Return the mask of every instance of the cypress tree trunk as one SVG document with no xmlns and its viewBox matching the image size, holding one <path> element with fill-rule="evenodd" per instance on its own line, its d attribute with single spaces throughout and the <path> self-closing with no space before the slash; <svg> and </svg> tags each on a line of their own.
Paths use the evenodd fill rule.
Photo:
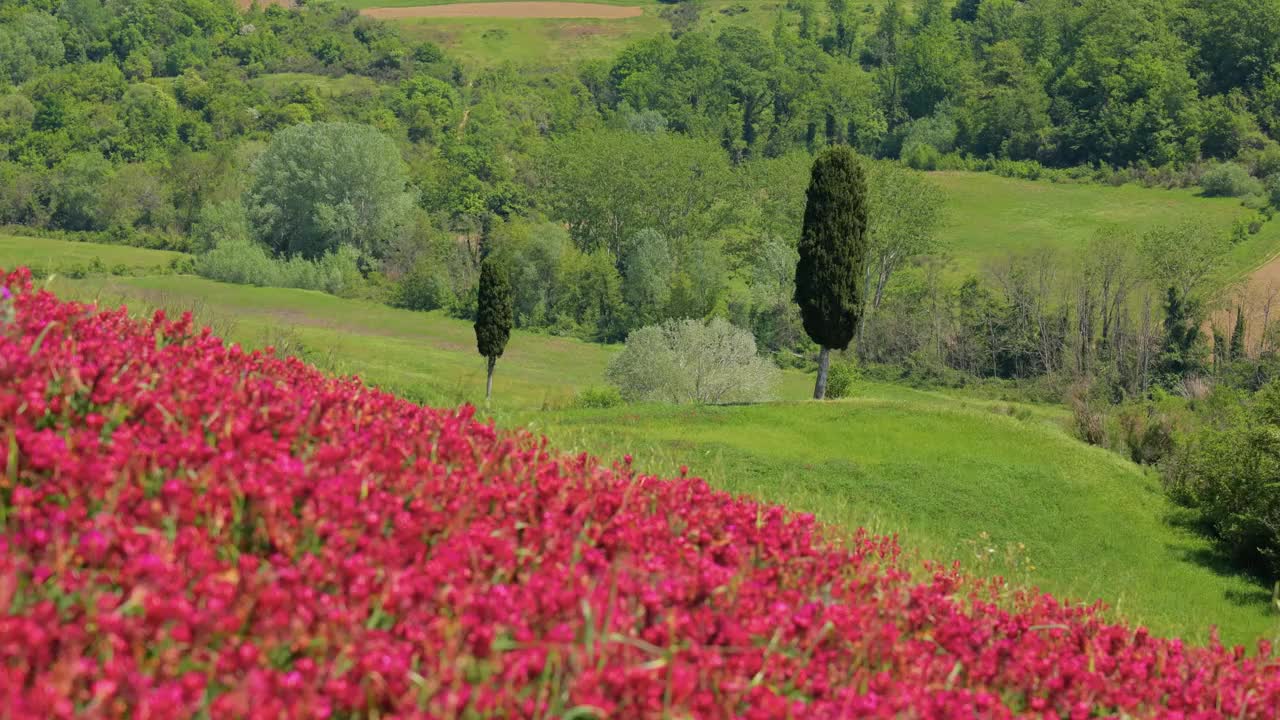
<svg viewBox="0 0 1280 720">
<path fill-rule="evenodd" d="M 490 402 L 492 391 L 493 379 L 496 363 L 496 356 L 489 356 L 487 359 L 487 371 L 486 394 L 486 403 Z"/>
<path fill-rule="evenodd" d="M 824 346 L 820 351 L 817 378 L 814 394 L 814 399 L 819 400 L 825 399 L 830 358 L 829 359 L 830 349 Z"/>
</svg>

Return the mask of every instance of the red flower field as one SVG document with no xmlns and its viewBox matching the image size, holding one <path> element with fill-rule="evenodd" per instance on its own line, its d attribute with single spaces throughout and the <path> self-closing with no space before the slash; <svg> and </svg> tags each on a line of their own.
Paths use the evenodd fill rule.
<svg viewBox="0 0 1280 720">
<path fill-rule="evenodd" d="M 268 353 L 249 353 L 160 313 L 148 324 L 36 292 L 21 269 L 3 281 L 11 295 L 0 302 L 0 717 L 280 717 L 585 718 L 1086 717 L 1276 718 L 1280 707 L 1280 662 L 1268 648 L 1193 647 L 1101 620 L 1099 611 L 1028 593 L 995 603 L 996 585 L 964 579 L 955 568 L 908 568 L 894 540 L 864 534 L 837 543 L 811 518 L 713 491 L 699 479 L 664 480 L 557 454 L 527 434 L 502 432 L 475 420 L 472 409 L 430 410 Z"/>
</svg>

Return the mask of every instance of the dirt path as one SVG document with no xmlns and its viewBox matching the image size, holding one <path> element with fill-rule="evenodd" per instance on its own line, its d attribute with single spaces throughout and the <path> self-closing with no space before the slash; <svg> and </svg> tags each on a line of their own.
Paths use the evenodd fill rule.
<svg viewBox="0 0 1280 720">
<path fill-rule="evenodd" d="M 594 19 L 620 19 L 640 16 L 644 11 L 638 7 L 625 7 L 590 3 L 541 1 L 519 2 L 461 3 L 430 6 L 378 8 L 368 8 L 361 12 L 368 16 L 381 19 L 423 18 L 454 18 L 477 17 L 506 18 L 571 19 L 587 18 Z"/>
</svg>

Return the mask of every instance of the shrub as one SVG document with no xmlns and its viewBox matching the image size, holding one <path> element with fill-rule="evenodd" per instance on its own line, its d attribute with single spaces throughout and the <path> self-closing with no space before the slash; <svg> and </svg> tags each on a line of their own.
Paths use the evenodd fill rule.
<svg viewBox="0 0 1280 720">
<path fill-rule="evenodd" d="M 713 404 L 769 400 L 780 377 L 779 371 L 769 360 L 758 355 L 752 334 L 719 318 L 707 322 L 692 320 L 670 321 L 631 332 L 623 351 L 611 362 L 606 372 L 608 382 L 618 388 L 622 397 L 630 402 L 648 401 Z"/>
<path fill-rule="evenodd" d="M 1203 173 L 1200 183 L 1205 195 L 1209 196 L 1232 197 L 1242 197 L 1261 194 L 1262 190 L 1260 183 L 1250 175 L 1247 169 L 1237 163 L 1225 162 L 1215 164 Z"/>
<path fill-rule="evenodd" d="M 904 145 L 901 156 L 902 161 L 912 169 L 924 171 L 932 171 L 940 169 L 942 162 L 942 154 L 935 148 L 929 145 L 921 143 Z"/>
<path fill-rule="evenodd" d="M 953 151 L 958 133 L 957 123 L 947 112 L 941 111 L 931 116 L 911 122 L 903 141 L 900 157 L 904 163 L 917 170 L 938 170 L 943 163 L 943 156 Z"/>
<path fill-rule="evenodd" d="M 278 286 L 280 282 L 279 268 L 262 245 L 244 238 L 227 238 L 217 243 L 214 248 L 196 259 L 196 272 L 203 277 L 224 282 L 260 286 Z"/>
<path fill-rule="evenodd" d="M 283 260 L 272 258 L 263 246 L 251 240 L 240 238 L 229 238 L 222 241 L 212 250 L 196 258 L 195 271 L 201 276 L 224 282 L 269 287 L 281 287 L 316 290 L 338 295 L 349 296 L 358 292 L 362 281 L 358 263 L 358 253 L 349 246 L 340 246 L 336 252 L 329 252 L 314 261 L 298 257 Z"/>
<path fill-rule="evenodd" d="M 1239 562 L 1264 571 L 1274 577 L 1280 574 L 1280 382 L 1271 382 L 1242 407 L 1238 406 L 1192 434 L 1167 467 L 1165 477 L 1166 487 L 1173 497 L 1200 510 L 1220 540 Z"/>
<path fill-rule="evenodd" d="M 611 386 L 585 388 L 577 394 L 574 401 L 574 407 L 588 409 L 606 409 L 621 405 L 624 401 L 618 389 Z"/>
<path fill-rule="evenodd" d="M 855 360 L 851 358 L 847 359 L 841 359 L 833 362 L 829 370 L 828 381 L 826 394 L 828 398 L 835 399 L 850 397 L 862 376 Z"/>
<path fill-rule="evenodd" d="M 1088 382 L 1081 382 L 1070 388 L 1068 400 L 1072 411 L 1072 430 L 1077 438 L 1088 444 L 1101 447 L 1107 447 L 1107 416 L 1105 410 L 1099 408 L 1101 404 L 1094 396 L 1096 387 Z"/>
<path fill-rule="evenodd" d="M 196 274 L 196 259 L 186 255 L 172 258 L 169 263 L 169 269 L 176 274 Z"/>
<path fill-rule="evenodd" d="M 216 247 L 219 243 L 230 240 L 247 241 L 252 237 L 245 211 L 241 203 L 233 200 L 205 205 L 200 211 L 198 218 L 191 230 L 191 245 L 194 252 L 200 254 L 208 252 Z"/>
<path fill-rule="evenodd" d="M 1087 401 L 1077 400 L 1071 404 L 1072 409 L 1073 431 L 1077 438 L 1091 445 L 1105 447 L 1107 443 L 1106 428 L 1106 414 Z"/>
<path fill-rule="evenodd" d="M 453 301 L 447 270 L 439 265 L 433 258 L 425 257 L 418 260 L 394 287 L 393 304 L 406 309 L 424 311 L 434 310 L 448 306 Z"/>
<path fill-rule="evenodd" d="M 1280 208 L 1280 172 L 1267 177 L 1265 184 L 1265 190 L 1269 202 L 1272 207 Z"/>
<path fill-rule="evenodd" d="M 1175 449 L 1174 425 L 1170 417 L 1150 406 L 1130 405 L 1119 413 L 1119 427 L 1127 451 L 1131 460 L 1137 464 L 1150 465 L 1158 465 L 1171 455 Z"/>
</svg>

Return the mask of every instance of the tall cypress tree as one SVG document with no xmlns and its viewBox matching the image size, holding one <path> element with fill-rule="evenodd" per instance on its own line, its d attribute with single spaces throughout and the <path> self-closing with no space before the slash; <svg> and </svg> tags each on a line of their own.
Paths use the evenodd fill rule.
<svg viewBox="0 0 1280 720">
<path fill-rule="evenodd" d="M 848 146 L 836 146 L 824 150 L 815 160 L 807 193 L 796 275 L 795 299 L 800 308 L 804 328 L 811 339 L 821 347 L 814 398 L 825 398 L 830 349 L 847 349 L 853 338 L 862 308 L 862 281 L 868 249 L 868 200 L 865 172 Z"/>
<path fill-rule="evenodd" d="M 1232 361 L 1237 361 L 1243 358 L 1245 353 L 1245 345 L 1246 333 L 1245 320 L 1242 312 L 1242 308 L 1238 306 L 1235 325 L 1230 342 L 1229 359 Z"/>
<path fill-rule="evenodd" d="M 478 307 L 474 326 L 479 354 L 487 359 L 486 402 L 491 398 L 493 378 L 497 358 L 503 356 L 513 323 L 513 301 L 511 284 L 505 268 L 494 256 L 489 256 L 482 262 L 478 290 Z"/>
</svg>

